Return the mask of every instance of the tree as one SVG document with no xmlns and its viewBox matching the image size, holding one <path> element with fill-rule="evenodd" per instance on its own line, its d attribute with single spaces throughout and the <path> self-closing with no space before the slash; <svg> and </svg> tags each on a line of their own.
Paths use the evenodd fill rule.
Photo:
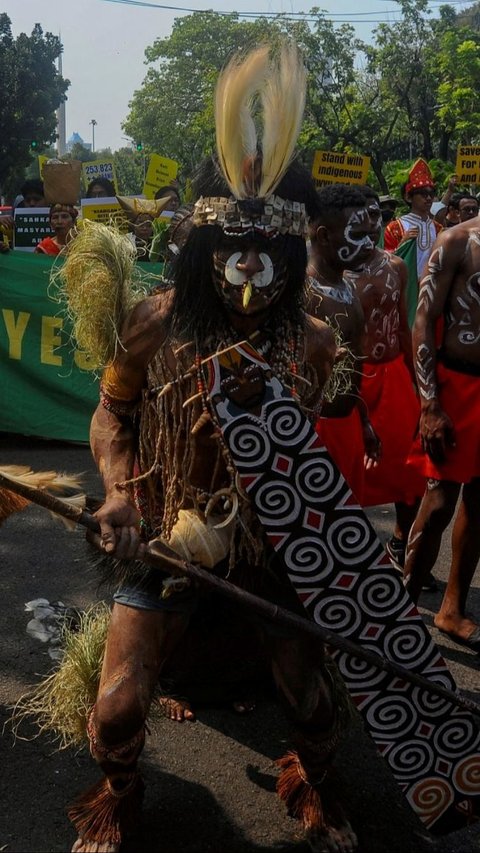
<svg viewBox="0 0 480 853">
<path fill-rule="evenodd" d="M 3 12 L 0 16 L 0 90 L 2 94 L 2 109 L 0 115 L 0 187 L 6 189 L 31 161 L 32 142 L 37 144 L 35 149 L 36 153 L 56 139 L 56 110 L 64 99 L 70 81 L 63 79 L 56 69 L 55 62 L 63 49 L 58 38 L 50 33 L 44 34 L 40 25 L 36 24 L 30 36 L 22 33 L 14 40 L 8 15 Z"/>
<path fill-rule="evenodd" d="M 85 147 L 81 142 L 75 142 L 71 147 L 70 151 L 61 158 L 64 160 L 76 160 L 82 162 L 82 163 L 92 161 L 97 159 L 97 153 L 92 152 L 89 148 Z"/>
<path fill-rule="evenodd" d="M 158 40 L 145 52 L 149 69 L 141 89 L 134 94 L 124 128 L 131 138 L 143 140 L 148 153 L 154 151 L 179 161 L 189 175 L 202 157 L 214 149 L 213 91 L 219 71 L 233 52 L 266 39 L 273 42 L 286 33 L 302 48 L 308 73 L 305 118 L 299 140 L 302 160 L 309 166 L 315 149 L 323 148 L 368 154 L 380 189 L 388 191 L 385 167 L 389 161 L 413 159 L 420 155 L 429 160 L 439 157 L 446 160 L 453 155 L 452 142 L 476 140 L 480 116 L 477 93 L 480 87 L 480 35 L 478 29 L 460 24 L 453 7 L 441 6 L 439 18 L 430 17 L 427 0 L 396 0 L 402 15 L 400 20 L 377 27 L 373 46 L 360 42 L 349 24 L 336 26 L 317 8 L 293 21 L 285 14 L 271 20 L 239 21 L 237 15 L 220 16 L 212 12 L 196 13 L 175 21 L 170 37 Z"/>
<path fill-rule="evenodd" d="M 440 157 L 447 159 L 449 151 L 449 143 L 453 140 L 459 143 L 471 143 L 479 140 L 480 108 L 478 101 L 478 92 L 480 88 L 480 34 L 463 27 L 446 30 L 441 35 L 439 49 L 436 59 L 439 81 L 437 96 L 438 103 L 436 117 L 440 134 Z"/>
<path fill-rule="evenodd" d="M 117 180 L 118 190 L 120 195 L 135 195 L 141 193 L 143 186 L 143 154 L 139 154 L 135 151 L 128 147 L 124 147 L 116 151 L 113 158 Z"/>
<path fill-rule="evenodd" d="M 157 40 L 146 52 L 146 61 L 150 66 L 158 62 L 158 67 L 150 67 L 140 90 L 136 91 L 129 105 L 131 112 L 122 126 L 129 138 L 142 140 L 148 154 L 154 152 L 180 162 L 187 174 L 191 173 L 203 156 L 214 149 L 213 92 L 218 73 L 233 52 L 262 40 L 276 28 L 263 18 L 253 22 L 239 22 L 237 14 L 223 16 L 210 12 L 200 12 L 175 20 L 170 36 Z"/>
</svg>

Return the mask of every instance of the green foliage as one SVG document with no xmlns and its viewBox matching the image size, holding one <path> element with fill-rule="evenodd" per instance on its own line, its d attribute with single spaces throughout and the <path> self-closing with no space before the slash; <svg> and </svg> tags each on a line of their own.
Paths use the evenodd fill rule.
<svg viewBox="0 0 480 853">
<path fill-rule="evenodd" d="M 402 186 L 407 180 L 409 171 L 412 165 L 412 160 L 392 160 L 385 165 L 385 177 L 389 192 L 400 201 L 402 198 Z M 440 198 L 446 190 L 449 179 L 453 173 L 453 164 L 435 158 L 428 161 L 437 189 L 437 196 Z"/>
<path fill-rule="evenodd" d="M 150 66 L 140 90 L 136 91 L 130 104 L 130 113 L 122 127 L 131 139 L 141 139 L 147 152 L 169 157 L 180 162 L 187 176 L 191 173 L 205 154 L 214 148 L 213 91 L 218 73 L 233 52 L 263 40 L 267 34 L 279 29 L 262 18 L 253 22 L 239 21 L 236 14 L 221 16 L 211 12 L 199 12 L 176 20 L 169 37 L 157 40 L 146 52 L 147 62 Z"/>
<path fill-rule="evenodd" d="M 62 159 L 67 160 L 77 160 L 81 162 L 89 162 L 97 159 L 99 155 L 98 152 L 93 152 L 87 148 L 79 142 L 75 142 L 72 146 L 68 154 L 65 154 Z"/>
<path fill-rule="evenodd" d="M 301 47 L 309 73 L 305 119 L 299 141 L 303 161 L 310 166 L 315 149 L 351 150 L 370 156 L 375 180 L 381 190 L 387 191 L 385 164 L 392 160 L 418 157 L 453 159 L 455 142 L 473 134 L 479 118 L 474 94 L 479 88 L 478 34 L 465 27 L 457 27 L 455 10 L 445 5 L 436 20 L 429 17 L 427 0 L 397 0 L 402 13 L 402 20 L 378 26 L 373 46 L 361 43 L 349 24 L 333 25 L 317 7 L 294 22 L 279 14 L 274 20 L 240 21 L 237 15 L 220 16 L 210 12 L 195 13 L 175 21 L 170 37 L 157 40 L 146 52 L 148 70 L 143 85 L 133 96 L 124 128 L 131 138 L 143 140 L 148 152 L 154 151 L 179 161 L 186 175 L 191 174 L 202 157 L 214 150 L 213 92 L 218 73 L 232 53 L 267 38 L 275 44 L 281 36 L 288 35 Z"/>
<path fill-rule="evenodd" d="M 118 190 L 120 195 L 133 195 L 138 194 L 142 191 L 143 185 L 143 157 L 128 147 L 124 147 L 115 152 L 113 156 L 117 180 Z"/>
<path fill-rule="evenodd" d="M 478 143 L 480 120 L 480 19 L 457 12 L 452 6 L 442 6 L 436 19 L 429 14 L 428 0 L 396 0 L 402 18 L 376 27 L 373 45 L 360 42 L 349 24 L 335 25 L 316 7 L 294 21 L 281 14 L 272 19 L 240 20 L 238 14 L 220 15 L 211 11 L 194 13 L 175 20 L 170 36 L 155 40 L 146 51 L 147 72 L 143 84 L 133 95 L 123 129 L 134 142 L 134 149 L 124 148 L 114 154 L 120 192 L 131 195 L 142 190 L 145 159 L 154 152 L 180 162 L 183 183 L 193 174 L 201 159 L 215 149 L 213 92 L 219 72 L 231 55 L 267 40 L 275 46 L 281 37 L 289 36 L 301 47 L 309 74 L 305 115 L 299 142 L 301 160 L 309 167 L 318 148 L 356 152 L 371 156 L 371 182 L 383 193 L 399 186 L 402 169 L 421 156 L 433 163 L 442 162 L 446 165 L 434 167 L 442 184 L 453 171 L 457 144 Z M 40 115 L 49 117 L 49 135 L 43 131 L 42 119 L 24 123 L 22 152 L 10 130 L 17 123 L 0 119 L 1 150 L 9 156 L 0 161 L 0 184 L 3 167 L 12 170 L 14 162 L 22 171 L 31 158 L 30 143 L 37 140 L 40 149 L 53 137 L 54 113 L 46 107 Z M 69 84 L 54 74 L 29 83 L 32 91 L 55 90 L 59 102 Z M 8 16 L 0 14 L 0 59 L 15 60 Z M 31 38 L 37 51 L 58 56 L 58 40 L 36 28 Z M 14 90 L 4 60 L 0 65 L 6 92 Z M 31 97 L 24 97 L 21 115 L 32 117 Z M 75 152 L 83 161 L 96 158 L 98 154 Z M 22 36 L 22 51 L 30 40 Z"/>
<path fill-rule="evenodd" d="M 3 12 L 0 16 L 0 90 L 2 94 L 2 109 L 0 115 L 0 186 L 3 191 L 14 195 L 18 187 L 17 181 L 35 155 L 56 138 L 56 110 L 64 98 L 70 81 L 61 78 L 56 69 L 55 62 L 61 52 L 61 44 L 58 38 L 50 33 L 44 33 L 37 23 L 29 37 L 24 33 L 13 39 L 10 18 Z M 38 143 L 32 151 L 31 142 Z"/>
</svg>

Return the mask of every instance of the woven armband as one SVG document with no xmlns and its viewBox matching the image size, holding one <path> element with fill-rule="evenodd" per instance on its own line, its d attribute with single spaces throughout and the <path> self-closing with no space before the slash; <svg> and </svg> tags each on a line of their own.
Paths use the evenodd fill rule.
<svg viewBox="0 0 480 853">
<path fill-rule="evenodd" d="M 132 399 L 131 394 L 131 389 L 119 373 L 113 363 L 106 367 L 100 385 L 100 400 L 102 405 L 107 411 L 111 412 L 119 417 L 131 417 L 137 405 L 138 398 Z"/>
<path fill-rule="evenodd" d="M 133 401 L 121 400 L 114 397 L 106 391 L 102 384 L 100 387 L 100 401 L 103 407 L 108 411 L 114 414 L 119 418 L 132 417 L 138 401 Z"/>
</svg>

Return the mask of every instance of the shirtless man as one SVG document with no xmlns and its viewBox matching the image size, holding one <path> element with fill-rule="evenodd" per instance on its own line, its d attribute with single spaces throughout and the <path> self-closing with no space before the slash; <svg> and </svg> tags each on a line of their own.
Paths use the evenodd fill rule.
<svg viewBox="0 0 480 853">
<path fill-rule="evenodd" d="M 335 331 L 338 345 L 347 349 L 351 353 L 348 364 L 351 386 L 348 392 L 338 395 L 332 403 L 324 402 L 316 429 L 359 502 L 363 505 L 364 467 L 364 455 L 367 455 L 369 465 L 377 462 L 380 449 L 363 406 L 359 406 L 359 385 L 361 374 L 361 358 L 363 354 L 363 333 L 364 319 L 361 304 L 354 287 L 343 271 L 353 269 L 366 260 L 374 248 L 364 196 L 356 188 L 337 184 L 321 189 L 317 197 L 317 209 L 309 228 L 311 248 L 307 274 L 307 309 L 310 314 L 328 322 Z"/>
<path fill-rule="evenodd" d="M 381 442 L 382 452 L 378 465 L 365 470 L 364 506 L 374 506 L 389 503 L 395 503 L 396 519 L 393 535 L 385 546 L 394 565 L 403 569 L 408 534 L 415 517 L 425 486 L 424 478 L 406 468 L 406 461 L 417 426 L 420 408 L 414 388 L 415 378 L 413 363 L 411 333 L 407 323 L 406 298 L 407 269 L 402 259 L 375 246 L 365 263 L 356 271 L 346 273 L 347 280 L 354 285 L 362 306 L 365 318 L 363 347 L 362 378 L 360 392 L 373 427 Z M 370 232 L 374 245 L 379 240 L 381 225 L 381 212 L 378 195 L 369 186 L 360 188 L 366 199 L 371 228 Z"/>
<path fill-rule="evenodd" d="M 480 628 L 466 614 L 466 600 L 480 554 L 480 536 L 478 530 L 478 516 L 480 504 L 480 333 L 480 216 L 439 234 L 422 278 L 413 336 L 415 365 L 421 402 L 419 437 L 409 462 L 428 478 L 427 488 L 409 538 L 405 568 L 405 575 L 410 595 L 417 601 L 423 580 L 436 561 L 443 533 L 453 516 L 459 494 L 460 499 L 452 534 L 452 559 L 448 582 L 440 609 L 434 620 L 436 626 L 457 642 L 480 651 Z"/>
<path fill-rule="evenodd" d="M 243 407 L 256 409 L 262 384 L 258 369 L 237 373 L 233 343 L 247 339 L 267 357 L 273 371 L 293 387 L 301 405 L 315 409 L 332 367 L 336 349 L 331 331 L 321 322 L 305 314 L 301 303 L 306 269 L 306 211 L 311 184 L 308 174 L 294 166 L 281 170 L 274 184 L 275 206 L 254 194 L 262 175 L 262 155 L 256 155 L 253 169 L 231 160 L 242 148 L 222 139 L 229 175 L 247 168 L 237 200 L 233 186 L 223 182 L 218 169 L 207 172 L 193 216 L 194 225 L 178 258 L 173 289 L 147 297 L 132 310 L 121 333 L 122 344 L 102 378 L 102 400 L 92 421 L 92 449 L 105 483 L 106 502 L 97 515 L 102 530 L 101 541 L 105 553 L 128 559 L 141 558 L 147 539 L 161 535 L 169 541 L 181 522 L 180 511 L 196 510 L 200 520 L 214 501 L 219 520 L 228 514 L 237 534 L 226 541 L 225 558 L 214 564 L 217 572 L 288 606 L 299 606 L 294 591 L 271 557 L 261 528 L 238 484 L 229 453 L 214 422 L 215 414 L 202 377 L 202 359 L 216 352 L 223 352 L 225 365 L 231 365 L 231 376 L 221 381 L 226 395 Z M 197 593 L 191 586 L 164 598 L 162 572 L 142 572 L 134 583 L 124 582 L 116 594 L 97 699 L 88 722 L 91 753 L 104 772 L 106 778 L 85 794 L 68 812 L 79 834 L 73 851 L 117 851 L 127 830 L 135 828 L 142 787 L 136 764 L 145 740 L 145 721 L 160 670 L 186 629 Z M 331 760 L 339 740 L 344 713 L 325 666 L 323 646 L 304 637 L 265 630 L 260 632 L 271 657 L 274 676 L 295 725 L 295 750 L 283 758 L 278 793 L 302 824 L 313 852 L 352 853 L 358 842 L 328 783 Z M 281 80 L 301 77 L 296 54 L 289 50 L 281 62 L 291 70 Z M 247 90 L 252 63 L 257 78 L 262 52 L 255 51 L 243 61 Z M 138 511 L 126 482 L 134 480 L 142 521 L 140 536 Z M 236 63 L 223 73 L 238 80 Z M 141 475 L 133 476 L 136 461 Z"/>
</svg>

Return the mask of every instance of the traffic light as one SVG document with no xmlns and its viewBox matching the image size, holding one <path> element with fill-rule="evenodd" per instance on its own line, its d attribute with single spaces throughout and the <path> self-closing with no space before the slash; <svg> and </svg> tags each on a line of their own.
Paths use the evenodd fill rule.
<svg viewBox="0 0 480 853">
<path fill-rule="evenodd" d="M 38 141 L 34 140 L 32 140 L 30 144 L 30 148 L 33 150 L 36 150 L 38 147 Z"/>
<path fill-rule="evenodd" d="M 143 151 L 143 143 L 141 142 L 137 142 L 136 145 L 136 150 L 140 152 Z"/>
</svg>

